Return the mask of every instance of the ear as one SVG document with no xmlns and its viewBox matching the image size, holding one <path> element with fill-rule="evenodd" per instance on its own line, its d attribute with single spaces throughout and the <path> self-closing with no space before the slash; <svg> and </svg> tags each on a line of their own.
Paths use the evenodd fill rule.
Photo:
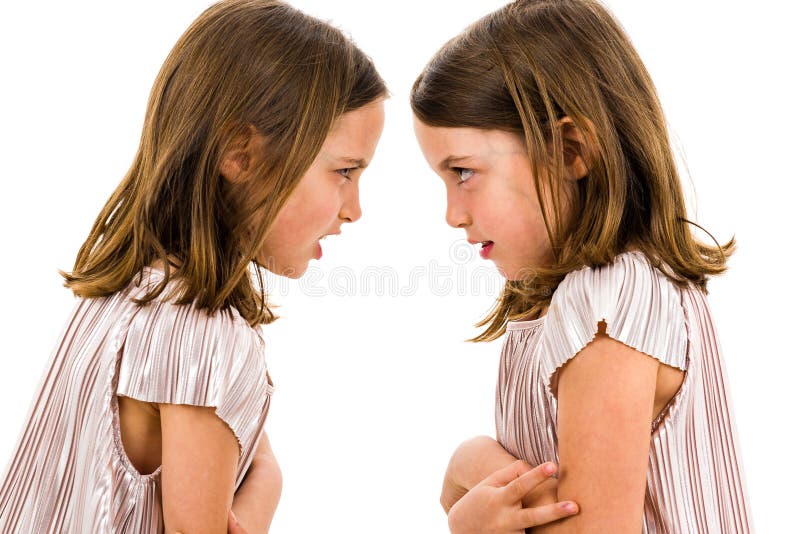
<svg viewBox="0 0 800 534">
<path fill-rule="evenodd" d="M 261 137 L 253 125 L 250 123 L 244 131 L 234 135 L 223 156 L 220 168 L 220 172 L 225 179 L 232 183 L 240 183 L 246 181 L 249 177 L 248 171 L 254 164 L 259 155 L 259 149 L 261 146 Z"/>
<path fill-rule="evenodd" d="M 587 136 L 581 131 L 571 117 L 563 117 L 557 122 L 562 135 L 564 154 L 564 163 L 571 178 L 576 181 L 586 177 L 594 162 L 596 155 L 596 136 L 593 124 L 587 118 L 581 122 L 585 125 L 584 129 L 588 128 Z"/>
</svg>

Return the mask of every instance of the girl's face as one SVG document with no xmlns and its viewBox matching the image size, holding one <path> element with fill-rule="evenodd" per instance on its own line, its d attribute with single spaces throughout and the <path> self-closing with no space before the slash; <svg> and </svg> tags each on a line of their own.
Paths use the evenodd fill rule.
<svg viewBox="0 0 800 534">
<path fill-rule="evenodd" d="M 552 263 L 553 257 L 542 213 L 535 189 L 531 167 L 523 141 L 516 135 L 505 131 L 470 128 L 432 127 L 415 118 L 415 132 L 420 146 L 429 165 L 444 181 L 447 193 L 446 222 L 453 227 L 464 229 L 469 242 L 481 248 L 480 256 L 492 260 L 505 278 L 511 280 L 523 278 L 530 269 Z"/>
<path fill-rule="evenodd" d="M 315 160 L 291 194 L 270 227 L 257 257 L 257 262 L 276 274 L 298 279 L 305 271 L 311 258 L 319 259 L 322 254 L 320 240 L 327 235 L 339 234 L 342 223 L 357 221 L 361 215 L 358 187 L 361 174 L 372 158 L 383 129 L 384 119 L 384 107 L 382 99 L 344 114 L 335 122 Z"/>
</svg>

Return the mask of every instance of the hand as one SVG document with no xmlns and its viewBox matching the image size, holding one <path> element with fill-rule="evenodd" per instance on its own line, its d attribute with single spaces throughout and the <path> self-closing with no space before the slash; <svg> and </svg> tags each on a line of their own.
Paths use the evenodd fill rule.
<svg viewBox="0 0 800 534">
<path fill-rule="evenodd" d="M 528 493 L 522 500 L 522 506 L 526 508 L 531 508 L 538 507 L 558 502 L 558 479 L 551 477 Z"/>
<path fill-rule="evenodd" d="M 524 534 L 526 528 L 542 525 L 577 513 L 579 507 L 573 502 L 554 503 L 532 508 L 523 508 L 522 499 L 539 485 L 547 481 L 557 470 L 555 464 L 548 462 L 534 468 L 522 461 L 517 461 L 491 474 L 465 494 L 450 510 L 448 517 L 448 524 L 453 534 Z"/>
<path fill-rule="evenodd" d="M 468 490 L 454 481 L 452 477 L 446 475 L 444 480 L 440 498 L 440 503 L 446 513 L 449 513 L 452 507 L 463 497 L 467 494 Z"/>
<path fill-rule="evenodd" d="M 440 498 L 440 502 L 445 512 L 449 513 L 450 508 L 473 487 L 479 483 L 488 475 L 518 460 L 511 455 L 493 438 L 486 436 L 479 436 L 465 441 L 455 450 L 449 462 L 444 478 Z"/>
</svg>

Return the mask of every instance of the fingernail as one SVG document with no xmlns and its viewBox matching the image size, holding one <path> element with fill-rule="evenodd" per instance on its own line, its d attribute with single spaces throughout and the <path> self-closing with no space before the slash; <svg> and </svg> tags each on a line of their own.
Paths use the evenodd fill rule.
<svg viewBox="0 0 800 534">
<path fill-rule="evenodd" d="M 548 475 L 551 475 L 555 473 L 557 469 L 557 466 L 553 463 L 549 463 L 549 462 L 544 465 L 544 473 Z"/>
<path fill-rule="evenodd" d="M 238 519 L 237 518 L 234 512 L 231 509 L 231 512 L 230 512 L 233 519 L 235 525 L 239 525 Z"/>
<path fill-rule="evenodd" d="M 569 513 L 573 513 L 577 512 L 577 506 L 573 503 L 571 502 L 561 503 L 561 509 Z"/>
</svg>

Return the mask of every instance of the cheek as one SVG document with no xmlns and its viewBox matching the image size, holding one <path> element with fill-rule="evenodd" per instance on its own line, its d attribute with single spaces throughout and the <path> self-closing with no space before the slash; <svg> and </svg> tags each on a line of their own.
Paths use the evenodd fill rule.
<svg viewBox="0 0 800 534">
<path fill-rule="evenodd" d="M 549 245 L 549 240 L 538 203 L 522 192 L 509 189 L 502 189 L 482 198 L 480 204 L 476 209 L 481 209 L 478 218 L 481 222 L 481 235 L 488 239 L 492 239 L 504 245 L 502 248 L 498 248 L 495 256 L 497 260 L 502 259 L 506 268 L 517 269 L 536 260 Z"/>
<path fill-rule="evenodd" d="M 532 203 L 530 198 L 519 191 L 508 188 L 498 188 L 484 190 L 474 198 L 472 211 L 479 215 L 479 219 L 491 225 L 495 230 L 505 235 L 514 235 L 527 234 L 536 226 L 536 222 L 541 218 L 538 212 L 538 204 Z"/>
<path fill-rule="evenodd" d="M 305 197 L 302 205 L 298 207 L 298 213 L 302 219 L 301 223 L 306 231 L 318 237 L 328 230 L 337 217 L 341 203 L 340 198 L 339 190 L 333 187 L 317 190 L 311 195 Z"/>
<path fill-rule="evenodd" d="M 326 232 L 338 213 L 338 195 L 336 191 L 320 188 L 311 191 L 298 189 L 288 200 L 273 224 L 273 231 L 269 233 L 283 241 L 287 240 L 297 243 L 316 239 Z"/>
</svg>

